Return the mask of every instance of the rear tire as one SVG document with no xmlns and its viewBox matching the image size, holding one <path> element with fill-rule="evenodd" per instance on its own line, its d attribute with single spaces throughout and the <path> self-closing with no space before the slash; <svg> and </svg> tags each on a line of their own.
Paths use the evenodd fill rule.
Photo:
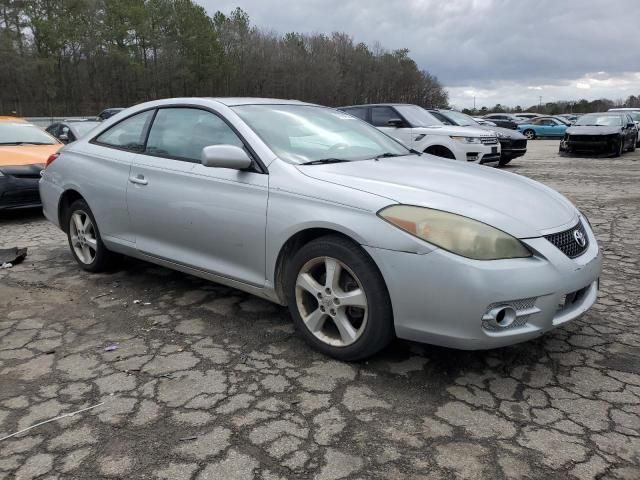
<svg viewBox="0 0 640 480">
<path fill-rule="evenodd" d="M 529 140 L 533 140 L 536 138 L 536 134 L 534 130 L 530 129 L 526 129 L 523 133 L 527 138 Z"/>
<path fill-rule="evenodd" d="M 72 254 L 76 261 L 84 270 L 95 273 L 104 271 L 112 260 L 113 255 L 103 244 L 97 224 L 91 210 L 85 200 L 79 199 L 72 203 L 65 215 L 65 222 L 69 246 Z"/>
<path fill-rule="evenodd" d="M 394 337 L 393 315 L 389 295 L 383 278 L 373 260 L 356 244 L 346 238 L 335 235 L 328 235 L 312 241 L 304 246 L 294 255 L 286 272 L 285 285 L 289 310 L 298 331 L 305 341 L 315 349 L 326 355 L 345 361 L 356 361 L 372 356 L 389 344 Z"/>
</svg>

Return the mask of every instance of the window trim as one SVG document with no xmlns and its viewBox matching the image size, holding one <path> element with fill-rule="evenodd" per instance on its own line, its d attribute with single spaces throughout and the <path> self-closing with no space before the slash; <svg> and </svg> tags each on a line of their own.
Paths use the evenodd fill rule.
<svg viewBox="0 0 640 480">
<path fill-rule="evenodd" d="M 253 166 L 248 168 L 255 173 L 268 174 L 267 168 L 255 151 L 240 132 L 223 115 L 209 107 L 184 103 L 175 103 L 177 104 L 155 106 L 142 110 L 136 112 L 124 118 L 117 123 L 106 129 L 100 132 L 88 142 L 93 144 L 107 148 L 111 148 L 136 154 L 185 162 L 188 163 L 198 164 L 199 162 L 189 159 L 165 155 L 156 155 L 147 152 L 147 144 L 151 129 L 155 120 L 158 111 L 162 109 L 181 108 L 187 108 L 206 111 L 218 117 L 236 134 L 243 144 L 246 151 L 253 162 Z M 126 120 L 138 114 L 146 112 L 151 110 L 155 110 L 146 128 L 144 139 L 143 150 L 139 151 L 105 144 L 97 141 L 97 138 L 112 128 Z"/>
<path fill-rule="evenodd" d="M 140 151 L 118 146 L 107 144 L 99 141 L 97 138 L 119 125 L 123 122 L 137 115 L 154 110 L 150 120 L 145 125 L 143 129 L 145 133 L 145 142 L 143 145 L 143 152 L 146 147 L 146 139 L 156 113 L 157 107 L 152 107 L 135 112 L 96 134 L 88 143 L 99 146 L 137 154 L 141 153 Z"/>
</svg>

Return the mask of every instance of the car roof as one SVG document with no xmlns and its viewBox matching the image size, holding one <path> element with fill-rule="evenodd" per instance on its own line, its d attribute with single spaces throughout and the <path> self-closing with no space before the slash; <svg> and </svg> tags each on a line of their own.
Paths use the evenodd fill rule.
<svg viewBox="0 0 640 480">
<path fill-rule="evenodd" d="M 344 108 L 363 107 L 388 106 L 388 107 L 401 106 L 416 106 L 415 104 L 401 103 L 375 103 L 371 104 L 362 104 L 352 105 L 337 107 L 335 108 L 342 109 Z"/>
<path fill-rule="evenodd" d="M 253 105 L 281 105 L 285 104 L 304 105 L 314 105 L 309 103 L 297 100 L 255 97 L 207 97 L 208 99 L 213 100 L 228 106 Z"/>
<path fill-rule="evenodd" d="M 19 117 L 11 116 L 0 116 L 0 122 L 8 122 L 17 123 L 15 122 L 22 123 L 29 123 L 24 119 Z"/>
</svg>

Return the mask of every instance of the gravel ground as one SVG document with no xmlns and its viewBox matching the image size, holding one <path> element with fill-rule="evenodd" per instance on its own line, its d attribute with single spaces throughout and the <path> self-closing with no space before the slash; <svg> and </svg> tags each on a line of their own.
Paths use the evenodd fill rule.
<svg viewBox="0 0 640 480">
<path fill-rule="evenodd" d="M 353 364 L 338 363 L 311 351 L 295 334 L 285 310 L 241 292 L 138 261 L 128 260 L 112 274 L 88 275 L 74 265 L 63 234 L 45 221 L 37 211 L 0 217 L 0 246 L 29 246 L 29 255 L 23 264 L 0 272 L 0 438 L 45 420 L 99 404 L 96 408 L 42 425 L 0 443 L 0 478 L 93 479 L 104 478 L 217 479 L 298 479 L 581 478 L 640 479 L 640 335 L 638 329 L 640 294 L 640 151 L 615 159 L 570 159 L 557 157 L 557 141 L 532 141 L 526 156 L 515 160 L 508 170 L 542 181 L 566 194 L 590 218 L 604 252 L 605 264 L 599 301 L 587 315 L 534 341 L 493 351 L 464 352 L 399 341 L 368 362 Z"/>
</svg>

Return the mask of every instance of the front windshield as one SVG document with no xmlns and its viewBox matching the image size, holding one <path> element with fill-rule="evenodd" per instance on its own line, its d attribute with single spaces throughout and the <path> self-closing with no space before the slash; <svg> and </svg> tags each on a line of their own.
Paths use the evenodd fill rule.
<svg viewBox="0 0 640 480">
<path fill-rule="evenodd" d="M 348 161 L 369 159 L 381 156 L 397 156 L 410 154 L 409 150 L 398 142 L 361 120 L 341 111 L 317 106 L 284 104 L 286 105 L 246 105 L 231 107 L 265 143 L 282 159 L 290 163 L 299 164 L 325 160 Z"/>
<path fill-rule="evenodd" d="M 478 124 L 473 118 L 463 113 L 451 110 L 447 110 L 444 115 L 453 120 L 457 125 L 462 126 L 477 126 Z"/>
<path fill-rule="evenodd" d="M 0 122 L 0 145 L 10 145 L 31 144 L 40 145 L 38 144 L 49 145 L 56 144 L 55 140 L 41 129 L 32 124 L 19 122 Z"/>
<path fill-rule="evenodd" d="M 629 113 L 628 111 L 628 115 L 636 122 L 640 121 L 640 112 L 638 111 L 630 111 Z"/>
<path fill-rule="evenodd" d="M 444 124 L 438 120 L 438 119 L 426 110 L 416 105 L 399 105 L 394 108 L 413 126 L 417 127 L 440 126 Z"/>
<path fill-rule="evenodd" d="M 622 124 L 621 115 L 589 114 L 582 116 L 578 118 L 574 125 L 579 126 L 621 126 Z"/>
</svg>

